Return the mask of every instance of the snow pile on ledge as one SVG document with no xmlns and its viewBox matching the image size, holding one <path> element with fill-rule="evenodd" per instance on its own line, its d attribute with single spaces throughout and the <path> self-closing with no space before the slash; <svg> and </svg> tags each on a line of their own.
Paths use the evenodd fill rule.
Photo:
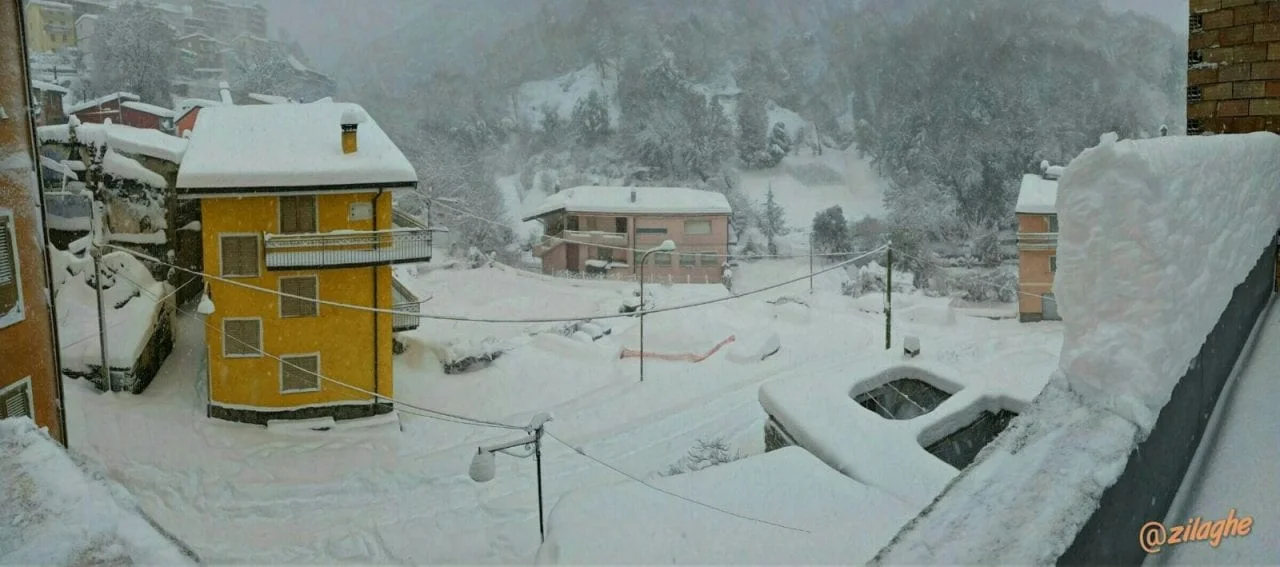
<svg viewBox="0 0 1280 567">
<path fill-rule="evenodd" d="M 42 565 L 139 565 L 192 565 L 194 557 L 150 522 L 127 491 L 100 472 L 76 460 L 26 418 L 0 420 L 0 522 L 0 563 Z"/>
<path fill-rule="evenodd" d="M 1280 136 L 1270 132 L 1242 135 L 1202 137 L 1167 137 L 1137 141 L 1107 142 L 1078 156 L 1061 180 L 1058 272 L 1054 286 L 1064 320 L 1064 343 L 1060 365 L 1074 391 L 1108 406 L 1147 431 L 1230 301 L 1235 286 L 1244 280 L 1280 225 Z"/>
<path fill-rule="evenodd" d="M 168 161 L 176 164 L 181 162 L 187 147 L 187 141 L 181 138 L 169 135 L 158 130 L 136 128 L 124 125 L 81 123 L 76 129 L 76 137 L 81 144 L 93 143 L 99 146 L 105 145 L 120 152 L 136 155 L 143 155 Z M 55 143 L 66 144 L 70 143 L 70 127 L 66 124 L 37 127 L 37 135 L 41 143 Z"/>
<path fill-rule="evenodd" d="M 538 564 L 796 564 L 857 564 L 867 561 L 917 510 L 886 493 L 842 476 L 802 448 L 786 448 L 694 472 L 652 480 L 652 485 L 735 513 L 809 531 L 802 532 L 730 516 L 657 491 L 634 482 L 569 493 L 559 500 L 549 517 L 547 539 L 536 558 Z"/>
<path fill-rule="evenodd" d="M 1164 404 L 1224 310 L 1235 287 L 1243 281 L 1280 225 L 1276 199 L 1280 194 L 1280 135 L 1258 134 L 1169 138 L 1117 142 L 1111 137 L 1071 162 L 1061 180 L 1059 266 L 1055 287 L 1064 317 L 1064 342 L 1058 370 L 1046 388 L 1020 417 L 876 558 L 875 564 L 998 564 L 1053 563 L 1064 552 L 1096 508 L 1103 493 L 1120 477 L 1134 448 L 1145 438 Z"/>
</svg>

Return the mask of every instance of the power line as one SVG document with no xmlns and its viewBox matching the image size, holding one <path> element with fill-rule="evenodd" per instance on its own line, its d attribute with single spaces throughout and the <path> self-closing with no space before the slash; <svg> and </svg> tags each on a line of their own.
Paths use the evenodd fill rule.
<svg viewBox="0 0 1280 567">
<path fill-rule="evenodd" d="M 314 375 L 321 379 L 360 393 L 379 399 L 390 401 L 398 405 L 410 408 L 431 415 L 415 414 L 411 412 L 405 412 L 414 415 L 420 415 L 460 424 L 523 431 L 526 427 L 474 418 L 419 406 L 367 390 L 304 368 L 289 362 L 254 345 L 248 343 L 236 337 L 227 335 L 224 331 L 197 314 L 177 307 L 180 312 L 193 316 L 207 327 L 215 330 L 225 339 L 230 338 L 242 346 L 297 370 Z M 146 289 L 142 285 L 121 273 L 116 273 L 135 286 L 139 291 L 147 294 L 158 301 L 163 301 L 158 296 Z"/>
<path fill-rule="evenodd" d="M 533 318 L 519 319 L 466 317 L 453 315 L 415 313 L 343 303 L 286 293 L 174 265 L 145 254 L 113 245 L 107 247 L 127 252 L 137 257 L 192 274 L 244 288 L 288 298 L 347 309 L 432 320 L 481 323 L 553 323 L 635 317 L 638 313 L 618 313 L 582 316 L 569 318 L 565 317 Z M 809 274 L 760 288 L 724 297 L 643 311 L 647 314 L 652 314 L 693 308 L 732 300 L 760 293 L 805 280 L 813 276 L 839 269 L 856 261 L 883 251 L 888 245 L 883 245 L 877 249 Z"/>
<path fill-rule="evenodd" d="M 544 433 L 548 436 L 579 454 L 603 466 L 648 488 L 698 506 L 741 519 L 802 533 L 811 533 L 809 530 L 798 528 L 775 522 L 745 515 L 734 512 L 669 491 L 653 485 L 587 453 L 583 449 L 574 446 L 564 441 L 548 430 L 544 429 Z"/>
<path fill-rule="evenodd" d="M 999 284 L 993 280 L 984 278 L 982 279 L 988 283 L 992 284 L 997 288 L 1012 292 L 1016 294 L 1043 299 L 1045 299 L 1048 294 L 1034 294 Z M 903 252 L 895 248 L 894 253 L 922 262 L 927 262 L 927 261 L 917 256 Z"/>
</svg>

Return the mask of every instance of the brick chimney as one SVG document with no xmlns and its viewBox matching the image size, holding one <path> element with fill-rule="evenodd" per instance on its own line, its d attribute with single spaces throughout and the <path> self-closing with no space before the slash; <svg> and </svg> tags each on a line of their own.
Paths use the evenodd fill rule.
<svg viewBox="0 0 1280 567">
<path fill-rule="evenodd" d="M 364 121 L 365 117 L 364 112 L 357 107 L 353 107 L 344 111 L 341 116 L 341 142 L 343 153 L 348 154 L 356 153 L 358 150 L 358 125 Z"/>
<path fill-rule="evenodd" d="M 1280 3 L 1245 0 L 1190 0 L 1188 47 L 1187 104 L 1187 134 L 1240 133 L 1259 131 L 1280 132 Z"/>
</svg>

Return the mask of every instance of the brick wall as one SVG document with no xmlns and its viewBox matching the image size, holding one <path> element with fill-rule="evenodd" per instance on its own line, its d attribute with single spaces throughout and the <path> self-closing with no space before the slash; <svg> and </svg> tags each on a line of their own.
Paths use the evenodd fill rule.
<svg viewBox="0 0 1280 567">
<path fill-rule="evenodd" d="M 1258 131 L 1280 132 L 1280 0 L 1190 0 L 1187 97 L 1187 133 L 1238 133 Z"/>
</svg>

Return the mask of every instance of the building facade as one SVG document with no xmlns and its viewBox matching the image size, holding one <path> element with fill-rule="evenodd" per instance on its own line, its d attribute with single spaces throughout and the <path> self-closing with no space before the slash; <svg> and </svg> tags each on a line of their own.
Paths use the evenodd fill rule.
<svg viewBox="0 0 1280 567">
<path fill-rule="evenodd" d="M 67 88 L 54 84 L 33 79 L 30 84 L 33 97 L 34 118 L 38 126 L 61 124 L 67 122 L 63 104 L 64 97 L 70 92 Z"/>
<path fill-rule="evenodd" d="M 31 106 L 23 28 L 23 13 L 17 0 L 0 2 L 0 68 L 9 70 L 0 74 L 0 155 L 6 156 L 0 160 L 0 418 L 27 416 L 65 445 L 66 432 L 62 401 L 54 307 L 51 298 L 46 241 L 41 216 L 41 194 L 36 167 L 37 157 L 33 123 L 24 109 Z"/>
<path fill-rule="evenodd" d="M 77 46 L 74 9 L 71 4 L 46 0 L 26 0 L 26 26 L 28 49 L 34 53 L 51 52 Z"/>
<path fill-rule="evenodd" d="M 523 220 L 541 220 L 545 233 L 532 252 L 541 259 L 543 273 L 592 273 L 619 279 L 639 279 L 641 271 L 638 262 L 644 252 L 670 239 L 677 245 L 675 253 L 655 252 L 650 254 L 643 271 L 646 281 L 686 283 L 721 283 L 728 250 L 730 205 L 720 193 L 682 188 L 648 187 L 575 187 L 550 196 Z"/>
<path fill-rule="evenodd" d="M 1058 218 L 1056 212 L 1058 179 L 1062 172 L 1062 166 L 1049 166 L 1045 163 L 1040 174 L 1028 174 L 1023 177 L 1015 210 L 1018 222 L 1017 243 L 1019 262 L 1018 299 L 1019 321 L 1026 322 L 1060 319 L 1053 290 L 1054 279 L 1057 269 Z"/>
<path fill-rule="evenodd" d="M 408 326 L 377 309 L 417 310 L 418 301 L 393 282 L 391 264 L 429 261 L 432 252 L 429 229 L 393 213 L 391 192 L 415 188 L 417 175 L 398 149 L 357 105 L 322 103 L 305 105 L 216 106 L 202 109 L 199 128 L 192 132 L 178 177 L 179 199 L 199 200 L 206 290 L 215 310 L 207 316 L 209 417 L 264 425 L 268 420 L 331 417 L 339 420 L 389 412 L 394 389 L 392 372 L 393 332 L 416 327 L 416 317 Z M 231 281 L 276 291 L 283 295 L 242 287 Z M 325 304 L 321 301 L 369 308 L 359 309 Z"/>
</svg>

